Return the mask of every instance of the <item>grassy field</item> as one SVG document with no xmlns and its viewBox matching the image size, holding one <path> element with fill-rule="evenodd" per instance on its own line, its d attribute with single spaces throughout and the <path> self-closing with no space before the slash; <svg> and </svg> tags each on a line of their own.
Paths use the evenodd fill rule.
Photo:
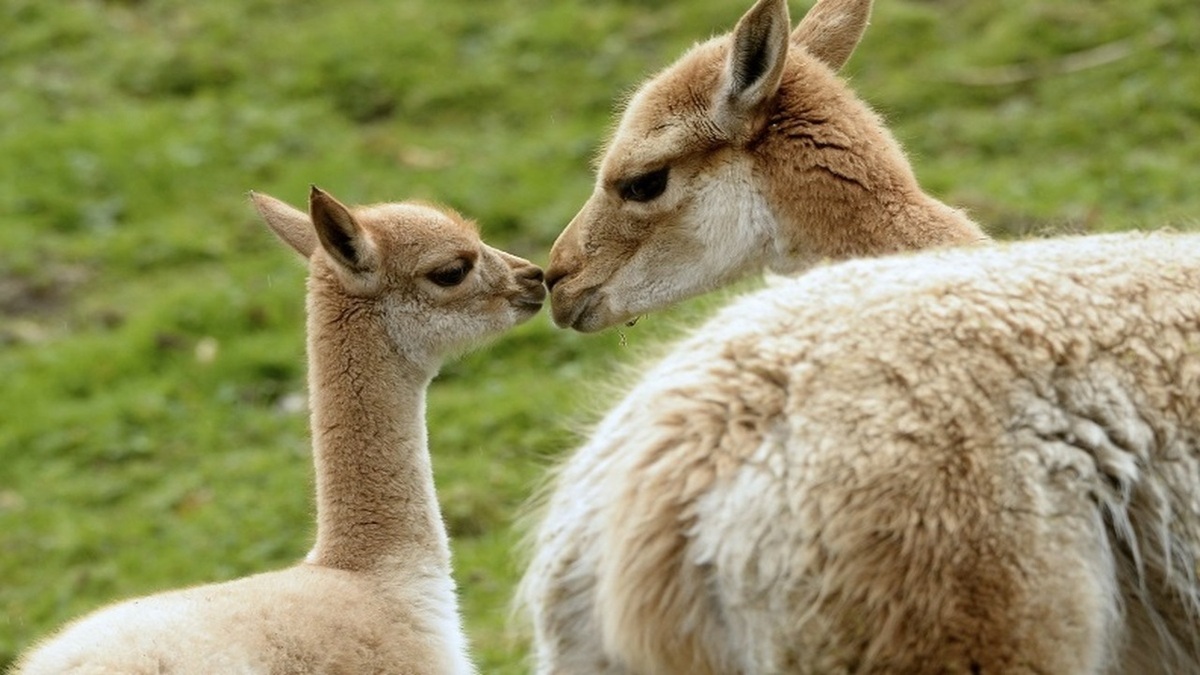
<svg viewBox="0 0 1200 675">
<path fill-rule="evenodd" d="M 418 197 L 445 202 L 478 219 L 488 240 L 544 264 L 552 240 L 591 191 L 589 165 L 622 94 L 695 41 L 732 26 L 749 0 L 656 2 L 277 0 L 200 3 L 183 0 L 4 0 L 0 46 L 0 670 L 33 640 L 70 618 L 113 599 L 281 567 L 304 555 L 312 535 L 311 473 L 303 399 L 302 266 L 258 224 L 245 198 L 252 188 L 301 204 L 312 182 L 353 203 Z M 1196 225 L 1200 220 L 1200 6 L 1193 0 L 1010 0 L 878 0 L 872 27 L 846 72 L 858 91 L 889 119 L 930 191 L 971 211 L 996 236 Z M 617 364 L 629 364 L 721 299 L 709 297 L 626 330 L 585 337 L 555 330 L 544 315 L 490 347 L 445 368 L 430 393 L 430 439 L 471 637 L 483 673 L 523 673 L 527 643 L 506 628 L 508 600 L 518 572 L 516 517 L 546 466 L 574 444 L 571 428 L 604 404 L 603 386 Z"/>
</svg>

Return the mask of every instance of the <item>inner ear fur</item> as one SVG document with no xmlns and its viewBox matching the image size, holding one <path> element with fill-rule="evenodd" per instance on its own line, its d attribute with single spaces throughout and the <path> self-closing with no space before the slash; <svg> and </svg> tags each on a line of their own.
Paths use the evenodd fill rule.
<svg viewBox="0 0 1200 675">
<path fill-rule="evenodd" d="M 348 208 L 331 195 L 314 185 L 310 190 L 309 207 L 311 221 L 320 244 L 333 260 L 351 272 L 358 273 L 369 271 L 374 268 L 374 252 L 366 233 L 356 220 Z"/>
<path fill-rule="evenodd" d="M 725 131 L 736 138 L 765 102 L 771 100 L 777 93 L 786 61 L 789 40 L 790 22 L 786 0 L 759 0 L 739 21 L 732 33 L 730 48 L 726 61 L 720 98 L 717 102 L 717 121 Z"/>
</svg>

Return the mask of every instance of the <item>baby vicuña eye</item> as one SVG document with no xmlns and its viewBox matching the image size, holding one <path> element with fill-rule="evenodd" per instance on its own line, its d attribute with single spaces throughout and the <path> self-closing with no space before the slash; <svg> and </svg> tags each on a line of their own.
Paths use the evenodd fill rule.
<svg viewBox="0 0 1200 675">
<path fill-rule="evenodd" d="M 439 269 L 427 274 L 427 278 L 435 284 L 444 287 L 452 287 L 458 285 L 464 281 L 472 269 L 471 261 L 461 260 L 456 263 L 448 267 Z"/>
<path fill-rule="evenodd" d="M 654 200 L 664 192 L 667 185 L 669 173 L 669 166 L 645 173 L 619 183 L 618 190 L 621 198 L 628 201 L 645 202 Z"/>
</svg>

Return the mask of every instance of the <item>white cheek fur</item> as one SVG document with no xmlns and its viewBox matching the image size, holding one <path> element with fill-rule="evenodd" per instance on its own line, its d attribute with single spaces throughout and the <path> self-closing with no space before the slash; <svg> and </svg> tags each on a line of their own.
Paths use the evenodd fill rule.
<svg viewBox="0 0 1200 675">
<path fill-rule="evenodd" d="M 749 160 L 736 159 L 713 168 L 696 189 L 683 217 L 685 225 L 681 229 L 681 235 L 689 238 L 692 245 L 678 247 L 682 250 L 699 250 L 696 259 L 671 261 L 660 251 L 648 246 L 641 248 L 613 278 L 605 289 L 604 298 L 613 314 L 630 315 L 648 312 L 707 291 L 766 264 L 776 228 L 776 221 L 766 201 L 757 189 Z"/>
</svg>

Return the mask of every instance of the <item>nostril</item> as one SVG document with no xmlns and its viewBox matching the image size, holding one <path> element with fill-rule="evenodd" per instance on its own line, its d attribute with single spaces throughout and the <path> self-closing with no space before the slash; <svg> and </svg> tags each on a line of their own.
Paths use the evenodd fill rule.
<svg viewBox="0 0 1200 675">
<path fill-rule="evenodd" d="M 547 270 L 545 276 L 545 284 L 548 290 L 552 291 L 555 285 L 565 277 L 567 276 L 567 273 L 561 269 L 552 269 Z"/>
<path fill-rule="evenodd" d="M 545 276 L 543 271 L 540 267 L 534 266 L 524 273 L 525 278 L 540 284 L 543 283 Z"/>
</svg>

